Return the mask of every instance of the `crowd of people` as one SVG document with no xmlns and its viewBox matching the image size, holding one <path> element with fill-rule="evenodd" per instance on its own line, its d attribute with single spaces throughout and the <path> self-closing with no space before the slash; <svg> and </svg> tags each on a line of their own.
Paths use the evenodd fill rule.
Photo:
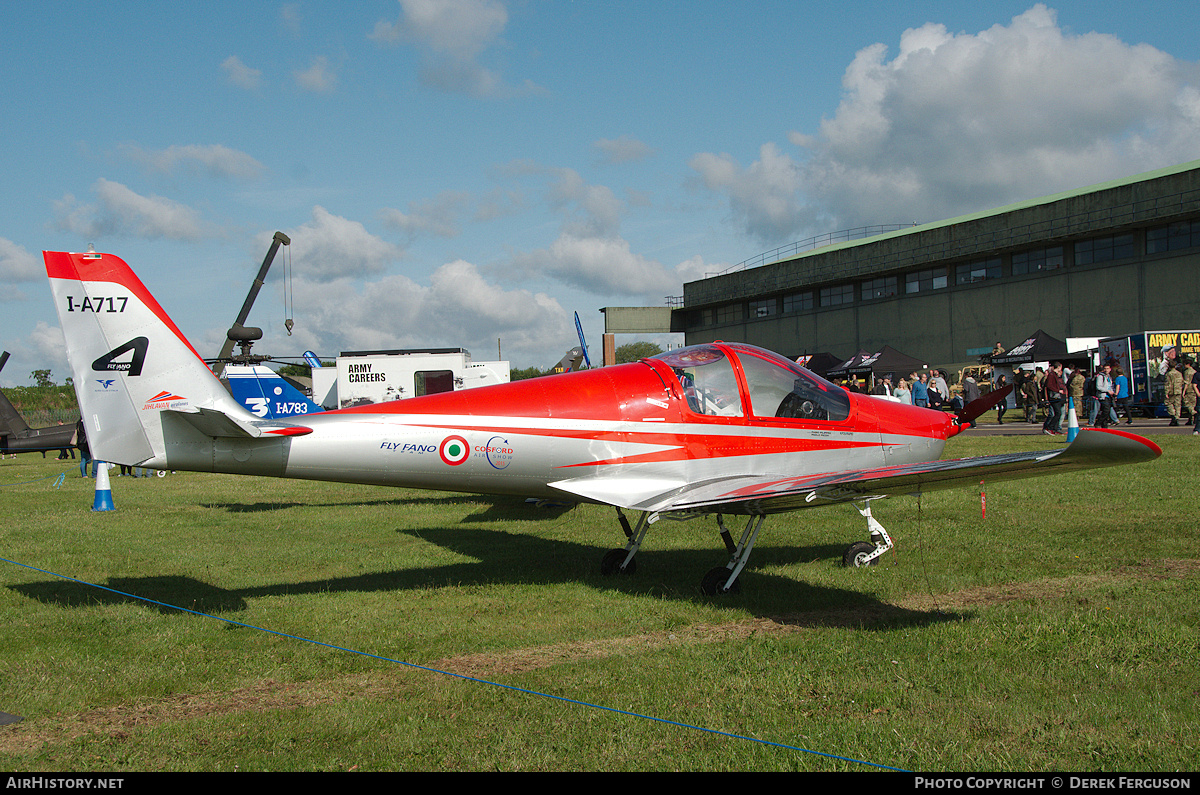
<svg viewBox="0 0 1200 795">
<path fill-rule="evenodd" d="M 949 386 L 947 374 L 942 370 L 931 370 L 911 373 L 894 381 L 890 378 L 871 378 L 872 385 L 868 388 L 855 375 L 838 383 L 851 392 L 868 392 L 872 394 L 891 396 L 912 405 L 938 409 L 949 407 L 956 409 L 980 396 L 980 390 L 974 378 L 969 376 L 964 380 L 961 396 L 953 394 Z"/>
<path fill-rule="evenodd" d="M 1066 368 L 1061 360 L 1050 363 L 1049 367 L 1015 371 L 1012 396 L 1016 405 L 1017 422 L 1036 423 L 1042 413 L 1042 431 L 1047 435 L 1063 435 L 1062 425 L 1069 407 L 1073 405 L 1081 426 L 1103 428 L 1120 424 L 1133 425 L 1130 378 L 1118 363 L 1110 360 L 1092 371 L 1085 367 Z M 854 375 L 839 384 L 848 390 L 890 396 L 909 404 L 937 409 L 949 408 L 957 412 L 981 395 L 980 386 L 969 373 L 964 377 L 956 394 L 951 391 L 944 370 L 912 372 L 907 378 L 872 378 L 869 390 Z M 1200 415 L 1196 412 L 1200 398 L 1200 372 L 1191 358 L 1177 355 L 1175 349 L 1166 349 L 1159 365 L 1159 374 L 1164 379 L 1165 403 L 1172 427 L 1185 423 L 1194 426 L 1193 434 L 1200 435 Z M 997 422 L 1004 424 L 1008 401 L 1001 401 L 997 408 Z M 992 389 L 1003 389 L 1009 384 L 1004 374 L 997 374 Z"/>
</svg>

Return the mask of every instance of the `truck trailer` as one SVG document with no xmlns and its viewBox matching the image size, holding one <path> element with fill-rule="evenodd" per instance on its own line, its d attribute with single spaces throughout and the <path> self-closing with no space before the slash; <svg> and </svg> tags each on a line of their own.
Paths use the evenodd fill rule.
<svg viewBox="0 0 1200 795">
<path fill-rule="evenodd" d="M 1130 410 L 1142 412 L 1146 416 L 1165 416 L 1165 374 L 1170 367 L 1186 358 L 1195 361 L 1200 357 L 1200 330 L 1172 330 L 1168 331 L 1146 331 L 1115 337 L 1100 338 L 1099 343 L 1099 364 L 1110 362 L 1121 367 L 1130 384 Z"/>
<path fill-rule="evenodd" d="M 313 401 L 328 409 L 383 402 L 507 382 L 510 378 L 510 366 L 508 361 L 472 362 L 470 351 L 460 348 L 440 348 L 373 351 L 342 352 L 337 358 L 335 367 L 313 368 Z"/>
</svg>

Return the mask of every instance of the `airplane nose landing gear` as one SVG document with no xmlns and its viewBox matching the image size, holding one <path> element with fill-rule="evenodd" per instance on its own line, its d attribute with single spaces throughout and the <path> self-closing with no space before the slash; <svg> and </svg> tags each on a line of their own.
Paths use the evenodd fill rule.
<svg viewBox="0 0 1200 795">
<path fill-rule="evenodd" d="M 855 506 L 862 516 L 867 519 L 871 540 L 867 542 L 857 542 L 851 545 L 845 552 L 843 556 L 843 566 L 848 567 L 863 567 L 877 565 L 879 557 L 894 547 L 894 543 L 884 528 L 871 514 L 870 501 L 865 501 L 862 507 Z"/>
</svg>

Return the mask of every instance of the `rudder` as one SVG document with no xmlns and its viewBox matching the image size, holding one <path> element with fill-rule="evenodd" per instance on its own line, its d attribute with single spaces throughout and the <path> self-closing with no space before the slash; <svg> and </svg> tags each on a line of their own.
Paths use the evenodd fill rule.
<svg viewBox="0 0 1200 795">
<path fill-rule="evenodd" d="M 188 412 L 210 409 L 249 418 L 228 395 L 201 358 L 124 261 L 111 254 L 51 252 L 42 252 L 67 348 L 67 354 L 91 450 L 97 459 L 127 465 L 167 466 L 160 412 L 165 410 Z"/>
</svg>

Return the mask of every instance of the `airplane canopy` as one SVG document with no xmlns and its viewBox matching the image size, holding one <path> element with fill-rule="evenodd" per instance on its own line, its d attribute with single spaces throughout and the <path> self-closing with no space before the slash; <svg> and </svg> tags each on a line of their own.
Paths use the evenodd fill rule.
<svg viewBox="0 0 1200 795">
<path fill-rule="evenodd" d="M 849 416 L 850 402 L 844 390 L 777 354 L 751 345 L 718 343 L 691 346 L 652 357 L 667 364 L 678 380 L 691 410 L 701 414 L 741 417 L 750 414 L 756 416 L 835 421 L 845 420 Z M 739 388 L 734 367 L 741 370 L 746 387 L 744 394 Z"/>
</svg>

